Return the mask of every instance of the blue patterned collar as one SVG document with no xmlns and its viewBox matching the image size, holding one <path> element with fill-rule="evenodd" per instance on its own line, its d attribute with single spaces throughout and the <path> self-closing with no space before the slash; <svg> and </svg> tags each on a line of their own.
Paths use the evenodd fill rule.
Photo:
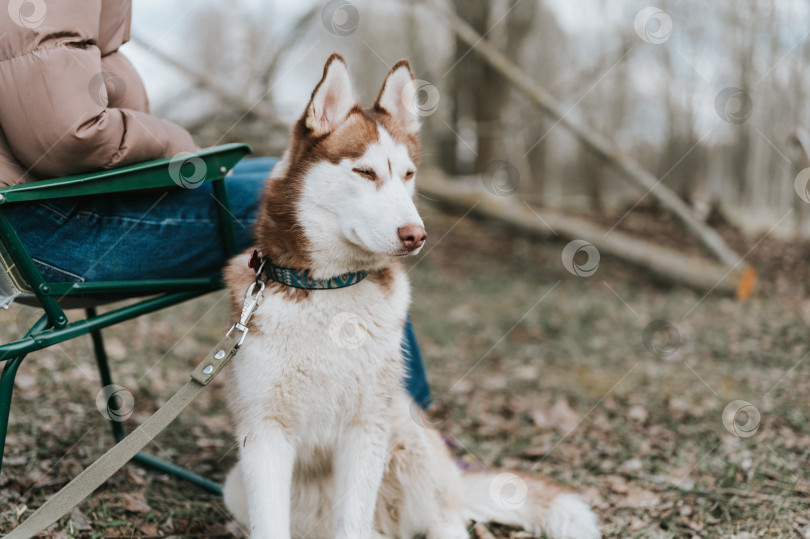
<svg viewBox="0 0 810 539">
<path fill-rule="evenodd" d="M 309 270 L 299 270 L 279 267 L 273 264 L 267 256 L 262 256 L 255 250 L 248 266 L 258 273 L 260 272 L 270 280 L 295 288 L 313 290 L 337 289 L 355 285 L 367 277 L 368 271 L 351 272 L 325 279 L 316 279 L 311 276 Z"/>
</svg>

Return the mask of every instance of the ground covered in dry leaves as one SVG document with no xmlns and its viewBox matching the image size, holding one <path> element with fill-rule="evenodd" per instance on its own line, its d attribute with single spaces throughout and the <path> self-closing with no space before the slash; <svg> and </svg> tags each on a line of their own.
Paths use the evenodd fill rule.
<svg viewBox="0 0 810 539">
<path fill-rule="evenodd" d="M 599 513 L 606 537 L 810 537 L 810 479 L 806 476 L 810 441 L 810 385 L 807 329 L 810 318 L 806 273 L 810 247 L 724 233 L 742 254 L 757 245 L 748 257 L 761 274 L 759 291 L 745 304 L 663 283 L 612 258 L 603 257 L 596 273 L 588 278 L 572 276 L 560 262 L 564 241 L 540 241 L 458 214 L 444 214 L 424 204 L 430 238 L 426 251 L 410 264 L 415 296 L 412 314 L 428 368 L 436 405 L 423 422 L 447 435 L 461 458 L 473 466 L 541 472 L 583 493 Z M 18 374 L 0 487 L 0 532 L 10 529 L 111 445 L 107 425 L 94 404 L 99 386 L 88 337 L 29 356 Z M 49 532 L 50 537 L 233 537 L 242 534 L 217 497 L 131 463 Z M 130 430 L 172 395 L 228 325 L 228 302 L 223 292 L 124 324 L 105 332 L 118 384 L 133 392 L 136 410 L 125 423 Z M 220 481 L 236 457 L 223 396 L 225 380 L 218 379 L 149 450 Z M 620 226 L 677 246 L 686 240 L 675 224 L 633 214 Z M 0 335 L 5 342 L 25 330 L 37 314 L 31 309 L 15 306 L 0 315 Z M 530 535 L 501 527 L 479 525 L 470 533 L 476 537 L 516 538 Z M 723 420 L 723 410 L 735 400 L 752 404 L 732 422 Z"/>
</svg>

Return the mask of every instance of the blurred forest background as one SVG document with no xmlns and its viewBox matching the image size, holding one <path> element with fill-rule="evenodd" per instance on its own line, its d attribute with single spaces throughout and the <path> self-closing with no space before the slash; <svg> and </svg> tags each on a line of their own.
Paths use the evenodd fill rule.
<svg viewBox="0 0 810 539">
<path fill-rule="evenodd" d="M 784 237 L 810 233 L 793 181 L 799 171 L 809 166 L 810 137 L 803 130 L 810 114 L 808 90 L 810 43 L 807 38 L 810 5 L 803 1 L 659 2 L 653 12 L 641 13 L 647 4 L 637 1 L 494 0 L 486 1 L 456 0 L 444 3 L 559 100 L 568 115 L 611 139 L 620 152 L 636 160 L 705 217 L 714 207 L 747 232 L 771 230 Z M 276 155 L 285 147 L 287 127 L 300 114 L 327 55 L 336 50 L 347 58 L 364 102 L 371 103 L 387 70 L 398 58 L 409 57 L 417 77 L 429 83 L 423 135 L 426 161 L 451 174 L 486 173 L 496 161 L 510 164 L 519 195 L 546 207 L 611 212 L 636 202 L 639 197 L 553 119 L 548 118 L 453 34 L 444 21 L 418 2 L 280 2 L 237 0 L 227 3 L 199 0 L 192 8 L 144 0 L 135 3 L 133 32 L 137 40 L 125 49 L 147 81 L 155 113 L 187 125 L 203 144 L 227 141 L 248 141 L 261 154 Z M 797 209 L 792 218 L 781 219 L 790 208 Z"/>
<path fill-rule="evenodd" d="M 438 428 L 467 465 L 545 474 L 582 494 L 600 516 L 605 538 L 810 538 L 810 360 L 810 253 L 807 185 L 810 180 L 810 3 L 800 0 L 698 2 L 694 0 L 446 0 L 196 1 L 134 0 L 132 42 L 123 47 L 147 85 L 154 113 L 189 128 L 201 146 L 248 141 L 258 155 L 281 155 L 290 125 L 301 115 L 329 54 L 337 50 L 347 59 L 362 104 L 371 105 L 388 70 L 401 57 L 409 58 L 419 81 L 416 106 L 423 124 L 418 203 L 430 237 L 423 253 L 407 262 L 413 290 L 412 315 L 434 397 L 434 407 L 413 417 L 424 428 Z M 78 339 L 43 350 L 24 362 L 17 377 L 0 491 L 0 530 L 10 529 L 112 444 L 95 404 L 99 386 L 89 339 Z M 224 509 L 221 499 L 136 465 L 129 464 L 48 533 L 53 537 L 242 537 L 246 534 Z M 174 392 L 229 324 L 227 292 L 221 291 L 104 331 L 117 382 L 133 394 L 135 410 L 126 427 L 131 431 Z M 238 455 L 224 401 L 229 382 L 221 376 L 150 447 L 150 451 L 220 482 Z M 10 342 L 31 326 L 39 311 L 15 305 L 0 314 L 0 342 Z M 501 526 L 477 524 L 469 533 L 479 539 L 526 539 L 530 535 Z"/>
</svg>

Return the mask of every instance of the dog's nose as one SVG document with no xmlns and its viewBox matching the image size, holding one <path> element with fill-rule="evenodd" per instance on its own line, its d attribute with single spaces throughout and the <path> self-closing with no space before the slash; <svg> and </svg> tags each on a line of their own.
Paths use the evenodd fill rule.
<svg viewBox="0 0 810 539">
<path fill-rule="evenodd" d="M 413 250 L 417 249 L 423 245 L 427 236 L 424 227 L 416 224 L 409 224 L 398 228 L 398 235 L 401 242 L 404 247 L 409 250 Z"/>
</svg>

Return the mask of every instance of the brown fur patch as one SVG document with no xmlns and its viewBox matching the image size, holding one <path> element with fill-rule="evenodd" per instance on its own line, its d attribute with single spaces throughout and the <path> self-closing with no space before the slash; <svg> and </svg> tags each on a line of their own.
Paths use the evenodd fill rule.
<svg viewBox="0 0 810 539">
<path fill-rule="evenodd" d="M 403 129 L 385 109 L 375 108 L 366 110 L 363 112 L 376 122 L 379 122 L 390 134 L 395 142 L 405 145 L 408 151 L 409 155 L 415 166 L 419 166 L 420 156 L 420 143 L 417 135 L 409 133 Z"/>
<path fill-rule="evenodd" d="M 369 273 L 367 279 L 376 284 L 381 288 L 386 296 L 392 292 L 395 275 L 403 271 L 403 265 L 397 260 L 392 260 L 388 265 L 376 271 Z"/>
<path fill-rule="evenodd" d="M 293 473 L 294 480 L 309 481 L 313 481 L 322 480 L 333 473 L 333 465 L 334 455 L 331 451 L 323 447 L 317 447 L 306 453 L 309 458 L 303 459 L 298 459 Z"/>
</svg>

